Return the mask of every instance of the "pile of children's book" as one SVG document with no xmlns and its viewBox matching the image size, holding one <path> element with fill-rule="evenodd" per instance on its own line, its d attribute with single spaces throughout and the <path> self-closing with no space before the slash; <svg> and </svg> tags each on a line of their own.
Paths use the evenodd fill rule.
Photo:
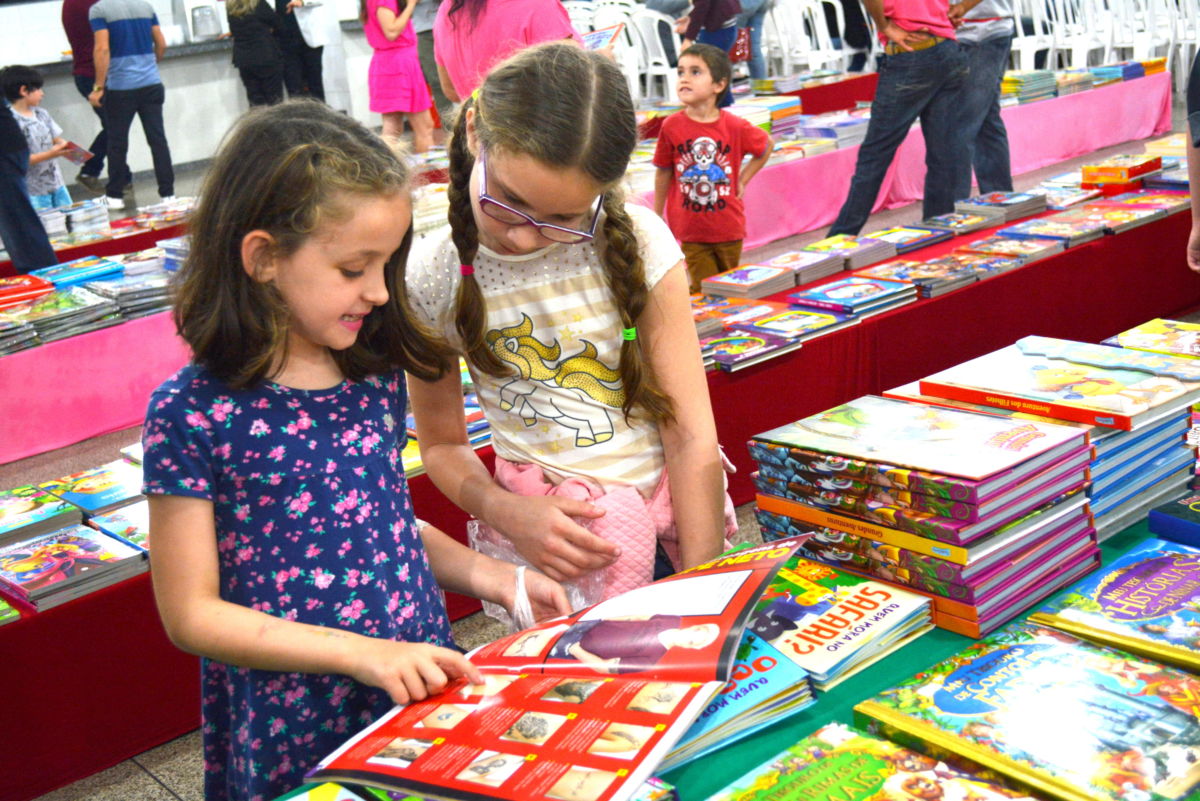
<svg viewBox="0 0 1200 801">
<path fill-rule="evenodd" d="M 777 266 L 749 264 L 702 279 L 701 284 L 703 293 L 736 297 L 761 298 L 796 286 L 796 273 L 790 266 Z"/>
<path fill-rule="evenodd" d="M 917 285 L 910 283 L 856 275 L 828 282 L 788 294 L 789 301 L 801 308 L 831 311 L 860 319 L 913 302 L 918 299 Z"/>
<path fill-rule="evenodd" d="M 1056 96 L 1058 85 L 1055 73 L 1050 70 L 1010 70 L 1004 73 L 1001 83 L 1001 95 L 1015 96 L 1018 103 L 1027 103 Z"/>
<path fill-rule="evenodd" d="M 853 270 L 894 257 L 897 253 L 895 245 L 884 239 L 851 236 L 844 234 L 837 234 L 804 246 L 803 251 L 827 254 L 841 258 L 845 269 Z"/>
<path fill-rule="evenodd" d="M 1044 211 L 1046 207 L 1044 195 L 1026 192 L 994 192 L 957 201 L 955 205 L 955 212 L 972 214 L 993 215 L 1000 217 L 996 223 L 1009 222 Z"/>
</svg>

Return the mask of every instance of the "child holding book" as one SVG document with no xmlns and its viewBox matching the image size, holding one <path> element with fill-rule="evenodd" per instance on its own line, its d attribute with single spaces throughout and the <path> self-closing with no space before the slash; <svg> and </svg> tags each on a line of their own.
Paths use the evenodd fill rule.
<svg viewBox="0 0 1200 801">
<path fill-rule="evenodd" d="M 493 480 L 466 437 L 459 375 L 454 362 L 445 362 L 443 378 L 409 382 L 423 463 L 443 494 L 513 545 L 520 555 L 554 579 L 575 579 L 602 568 L 608 596 L 718 555 L 724 534 L 736 529 L 730 501 L 723 490 L 722 460 L 691 314 L 682 254 L 664 223 L 645 208 L 625 204 L 618 188 L 638 137 L 628 86 L 612 59 L 569 43 L 549 43 L 525 49 L 493 69 L 459 114 L 450 143 L 449 231 L 429 238 L 411 261 L 407 281 L 415 308 L 465 355 L 498 454 Z"/>
<path fill-rule="evenodd" d="M 56 159 L 66 154 L 71 144 L 61 136 L 63 131 L 41 105 L 44 95 L 42 75 L 34 68 L 15 64 L 4 69 L 0 76 L 5 97 L 29 147 L 30 154 L 26 182 L 31 201 L 35 209 L 40 210 L 68 205 L 72 202 Z"/>
<path fill-rule="evenodd" d="M 718 99 L 728 91 L 732 70 L 728 55 L 712 45 L 698 44 L 685 49 L 679 57 L 677 95 L 685 107 L 663 121 L 653 162 L 657 168 L 654 207 L 657 214 L 664 214 L 672 232 L 681 242 L 686 259 L 691 293 L 700 293 L 702 279 L 739 266 L 745 229 L 743 198 L 746 185 L 768 160 L 772 146 L 771 137 L 742 118 L 718 108 Z M 751 159 L 743 166 L 743 157 L 749 153 Z"/>
<path fill-rule="evenodd" d="M 300 101 L 254 109 L 239 122 L 215 158 L 189 225 L 193 246 L 180 275 L 174 319 L 195 360 L 163 384 L 151 397 L 143 434 L 145 492 L 149 498 L 154 590 L 165 629 L 179 648 L 202 656 L 206 800 L 273 798 L 301 784 L 306 768 L 395 704 L 424 698 L 457 677 L 483 679 L 453 646 L 444 604 L 435 583 L 512 607 L 523 582 L 535 616 L 559 615 L 568 609 L 561 587 L 543 576 L 490 559 L 415 521 L 400 456 L 404 442 L 405 368 L 427 377 L 446 353 L 407 319 L 402 273 L 412 234 L 407 169 L 381 138 L 324 104 Z"/>
</svg>

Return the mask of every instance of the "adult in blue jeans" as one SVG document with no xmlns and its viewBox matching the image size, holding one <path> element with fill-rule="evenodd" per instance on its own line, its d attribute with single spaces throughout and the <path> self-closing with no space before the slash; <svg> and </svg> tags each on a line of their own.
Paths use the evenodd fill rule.
<svg viewBox="0 0 1200 801">
<path fill-rule="evenodd" d="M 934 0 L 887 0 L 887 12 L 883 0 L 864 0 L 885 48 L 880 61 L 878 82 L 867 133 L 859 151 L 849 193 L 829 233 L 857 235 L 869 217 L 886 172 L 897 149 L 919 117 L 926 148 L 926 174 L 922 212 L 925 218 L 953 211 L 954 190 L 965 155 L 964 142 L 956 127 L 959 94 L 967 75 L 966 57 L 955 40 L 955 29 L 948 15 L 949 7 Z"/>
<path fill-rule="evenodd" d="M 741 0 L 742 11 L 737 20 L 735 28 L 748 28 L 750 32 L 750 58 L 748 62 L 749 75 L 751 79 L 759 80 L 767 78 L 767 70 L 766 61 L 762 45 L 762 36 L 766 15 L 773 4 L 773 0 Z"/>
<path fill-rule="evenodd" d="M 1002 77 L 1007 68 L 1014 32 L 1012 0 L 965 0 L 951 5 L 949 15 L 952 21 L 962 20 L 958 30 L 958 41 L 967 58 L 969 76 L 963 87 L 960 98 L 958 127 L 964 140 L 966 150 L 962 171 L 955 185 L 955 199 L 971 197 L 972 170 L 981 193 L 1012 191 L 1013 187 L 1007 131 L 1001 116 L 999 101 Z"/>
<path fill-rule="evenodd" d="M 742 10 L 739 0 L 693 0 L 690 14 L 677 20 L 677 29 L 681 34 L 681 52 L 694 43 L 709 44 L 729 53 L 735 44 L 737 31 L 737 18 Z M 718 107 L 727 107 L 733 103 L 732 92 L 726 92 L 718 101 Z"/>
</svg>

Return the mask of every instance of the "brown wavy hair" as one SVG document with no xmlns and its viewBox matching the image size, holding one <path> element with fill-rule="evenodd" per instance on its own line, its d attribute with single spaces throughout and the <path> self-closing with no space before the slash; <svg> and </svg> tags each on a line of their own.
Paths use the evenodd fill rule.
<svg viewBox="0 0 1200 801">
<path fill-rule="evenodd" d="M 205 179 L 196 209 L 189 222 L 190 251 L 176 282 L 174 318 L 178 333 L 191 347 L 195 361 L 235 388 L 246 388 L 268 378 L 277 356 L 286 359 L 289 314 L 273 283 L 254 281 L 242 266 L 241 243 L 248 232 L 262 229 L 274 237 L 273 256 L 287 259 L 328 220 L 343 220 L 352 214 L 355 198 L 408 192 L 409 170 L 391 147 L 360 124 L 316 101 L 299 100 L 251 110 L 237 122 L 224 140 Z M 332 355 L 346 379 L 356 380 L 401 367 L 430 381 L 440 376 L 453 357 L 449 347 L 416 323 L 408 304 L 403 273 L 412 238 L 411 222 L 400 246 L 385 264 L 385 282 L 390 299 L 367 315 L 355 344 Z"/>
<path fill-rule="evenodd" d="M 492 70 L 478 92 L 460 111 L 449 146 L 450 175 L 449 214 L 452 236 L 461 264 L 472 265 L 478 250 L 478 234 L 468 186 L 475 161 L 467 142 L 465 109 L 475 108 L 474 127 L 479 146 L 491 152 L 526 155 L 554 168 L 578 168 L 605 188 L 601 259 L 623 328 L 634 328 L 650 296 L 643 261 L 619 185 L 638 137 L 633 107 L 624 75 L 610 58 L 567 42 L 555 42 L 524 49 Z M 646 366 L 639 339 L 622 343 L 618 369 L 625 394 L 623 410 L 626 417 L 642 415 L 659 422 L 673 417 L 672 404 Z M 474 276 L 464 276 L 458 287 L 454 322 L 469 362 L 492 376 L 506 376 L 510 371 L 485 343 L 486 307 L 481 289 Z"/>
</svg>

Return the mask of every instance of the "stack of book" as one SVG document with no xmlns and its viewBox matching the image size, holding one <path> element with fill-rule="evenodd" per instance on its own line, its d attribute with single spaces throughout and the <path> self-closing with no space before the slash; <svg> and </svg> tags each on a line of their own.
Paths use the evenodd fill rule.
<svg viewBox="0 0 1200 801">
<path fill-rule="evenodd" d="M 764 109 L 769 113 L 769 126 L 768 131 L 774 135 L 788 135 L 796 129 L 797 119 L 801 114 L 801 102 L 799 96 L 775 95 L 762 95 L 739 98 L 728 110 L 734 113 L 738 113 L 737 108 L 742 107 Z"/>
<path fill-rule="evenodd" d="M 56 288 L 61 289 L 105 276 L 123 274 L 123 265 L 119 262 L 101 257 L 89 256 L 35 270 L 28 274 L 41 278 L 54 284 Z"/>
<path fill-rule="evenodd" d="M 1091 164 L 1086 164 L 1081 167 L 1081 186 L 1085 188 L 1101 188 L 1105 185 L 1114 184 L 1126 184 L 1162 170 L 1162 156 L 1144 154 L 1125 154 L 1113 156 Z"/>
<path fill-rule="evenodd" d="M 1192 700 L 1200 696 L 1200 678 L 1161 663 L 1086 642 L 1037 624 L 1021 623 L 1010 626 L 855 706 L 855 723 L 881 735 L 948 757 L 952 754 L 988 768 L 989 775 L 1002 777 L 1043 797 L 1071 801 L 1181 801 L 1196 798 L 1200 779 L 1200 708 Z"/>
<path fill-rule="evenodd" d="M 34 327 L 31 323 L 0 311 L 0 355 L 17 352 L 41 344 Z"/>
<path fill-rule="evenodd" d="M 1165 168 L 1160 174 L 1147 176 L 1142 182 L 1142 188 L 1149 190 L 1165 190 L 1179 192 L 1188 192 L 1190 188 L 1190 179 L 1185 165 L 1175 165 L 1169 168 Z"/>
<path fill-rule="evenodd" d="M 161 272 L 165 270 L 164 264 L 165 252 L 161 247 L 155 247 L 123 255 L 120 260 L 124 266 L 124 276 L 135 276 Z"/>
<path fill-rule="evenodd" d="M 801 158 L 805 158 L 834 150 L 838 147 L 835 139 L 794 136 L 785 136 L 775 140 L 774 150 L 771 159 L 773 163 L 781 163 Z"/>
<path fill-rule="evenodd" d="M 914 226 L 916 227 L 948 231 L 956 235 L 963 234 L 1000 224 L 1004 221 L 1004 214 L 1000 209 L 990 208 L 972 213 L 954 212 L 936 216 L 921 221 Z"/>
<path fill-rule="evenodd" d="M 1020 221 L 999 230 L 997 236 L 1025 239 L 1049 239 L 1062 241 L 1065 247 L 1070 247 L 1104 237 L 1108 229 L 1103 221 L 1088 217 L 1067 216 L 1070 212 Z"/>
<path fill-rule="evenodd" d="M 727 326 L 729 331 L 741 331 L 754 334 L 769 334 L 803 342 L 858 323 L 858 319 L 851 316 L 812 309 L 786 308 L 781 310 L 750 317 L 741 316 Z"/>
<path fill-rule="evenodd" d="M 1082 69 L 1060 70 L 1056 74 L 1057 92 L 1058 96 L 1064 96 L 1091 89 L 1094 83 L 1095 77 L 1090 71 Z"/>
<path fill-rule="evenodd" d="M 78 201 L 61 208 L 67 219 L 68 227 L 71 232 L 107 232 L 109 228 L 109 215 L 105 199 L 97 197 Z"/>
<path fill-rule="evenodd" d="M 782 336 L 761 332 L 757 333 L 731 328 L 700 339 L 700 346 L 702 358 L 705 368 L 717 367 L 727 372 L 733 372 L 779 355 L 799 349 L 803 343 L 799 338 Z"/>
<path fill-rule="evenodd" d="M 143 550 L 84 525 L 76 525 L 26 538 L 0 547 L 0 590 L 20 604 L 42 611 L 145 571 L 150 567 Z"/>
<path fill-rule="evenodd" d="M 952 260 L 941 259 L 922 262 L 903 260 L 892 261 L 855 271 L 854 275 L 866 278 L 875 278 L 910 283 L 916 286 L 921 297 L 935 297 L 957 288 L 976 282 L 979 278 L 979 270 L 972 266 L 957 263 Z"/>
<path fill-rule="evenodd" d="M 955 249 L 957 253 L 976 254 L 1014 258 L 1019 258 L 1025 264 L 1034 262 L 1064 250 L 1067 244 L 1061 239 L 1035 238 L 1020 238 L 998 234 L 974 241 Z"/>
<path fill-rule="evenodd" d="M 1166 319 L 1155 318 L 1104 340 L 1101 344 L 1163 354 L 1175 357 L 1196 359 L 1200 358 L 1200 324 Z"/>
<path fill-rule="evenodd" d="M 789 308 L 787 304 L 768 300 L 727 297 L 723 296 L 698 294 L 692 296 L 692 304 L 693 316 L 699 335 L 705 335 L 717 332 L 736 323 L 755 319 L 760 317 L 785 311 Z"/>
<path fill-rule="evenodd" d="M 175 272 L 182 266 L 190 250 L 190 241 L 188 235 L 161 240 L 157 244 L 164 250 L 163 267 L 170 272 Z"/>
<path fill-rule="evenodd" d="M 37 299 L 49 294 L 54 291 L 54 285 L 48 281 L 31 275 L 19 275 L 0 277 L 0 309 L 20 305 Z"/>
<path fill-rule="evenodd" d="M 812 243 L 804 247 L 804 251 L 827 254 L 839 257 L 843 260 L 844 269 L 855 270 L 877 262 L 892 258 L 897 255 L 895 246 L 891 243 L 883 240 L 839 234 Z"/>
<path fill-rule="evenodd" d="M 740 117 L 752 125 L 768 133 L 771 131 L 771 109 L 765 106 L 741 101 L 729 106 L 725 109 L 730 113 Z"/>
<path fill-rule="evenodd" d="M 1145 76 L 1145 67 L 1141 62 L 1133 61 L 1126 61 L 1115 64 L 1095 66 L 1089 68 L 1099 83 L 1101 81 L 1125 81 Z"/>
<path fill-rule="evenodd" d="M 122 459 L 39 484 L 40 489 L 78 507 L 85 516 L 104 514 L 145 498 L 141 492 L 142 472 L 140 467 Z"/>
<path fill-rule="evenodd" d="M 133 319 L 162 311 L 170 306 L 169 295 L 169 274 L 164 271 L 156 273 L 148 273 L 137 275 L 129 275 L 85 283 L 83 287 L 96 294 L 116 301 L 123 319 Z"/>
<path fill-rule="evenodd" d="M 788 301 L 803 308 L 828 310 L 860 319 L 913 302 L 918 299 L 917 287 L 913 284 L 874 278 L 867 278 L 854 275 L 788 294 Z"/>
<path fill-rule="evenodd" d="M 796 285 L 796 273 L 788 267 L 751 264 L 739 266 L 735 269 L 704 278 L 701 283 L 703 293 L 734 297 L 759 298 L 789 289 Z"/>
<path fill-rule="evenodd" d="M 796 275 L 795 285 L 803 285 L 827 277 L 845 269 L 845 258 L 836 253 L 809 251 L 792 251 L 775 257 L 765 262 L 766 266 L 790 268 Z"/>
<path fill-rule="evenodd" d="M 1078 186 L 1069 188 L 1048 186 L 1043 185 L 1034 190 L 1045 195 L 1047 208 L 1053 210 L 1066 210 L 1102 196 L 1099 189 L 1084 189 Z"/>
<path fill-rule="evenodd" d="M 1068 223 L 1085 222 L 1102 225 L 1110 233 L 1120 233 L 1163 218 L 1168 214 L 1164 209 L 1147 205 L 1119 203 L 1090 202 L 1082 207 L 1061 212 L 1055 218 Z"/>
<path fill-rule="evenodd" d="M 927 260 L 926 264 L 931 265 L 944 264 L 948 270 L 955 270 L 966 267 L 975 271 L 978 280 L 982 281 L 1016 268 L 1025 263 L 1024 259 L 1020 257 L 988 254 L 957 252 L 952 252 L 936 259 Z"/>
<path fill-rule="evenodd" d="M 1115 460 L 1109 465 L 1094 464 L 1092 509 L 1102 538 L 1133 522 L 1150 507 L 1183 489 L 1193 471 L 1194 455 L 1182 441 L 1188 426 L 1190 406 L 1200 398 L 1200 363 L 1141 351 L 1040 337 L 1026 337 L 1009 346 L 920 380 L 921 393 L 1117 430 L 1104 438 L 1106 457 Z M 1098 452 L 1102 437 L 1096 436 Z"/>
<path fill-rule="evenodd" d="M 67 234 L 69 231 L 67 217 L 61 209 L 52 207 L 38 210 L 38 217 L 47 236 L 52 238 Z"/>
<path fill-rule="evenodd" d="M 78 507 L 33 485 L 28 485 L 0 492 L 0 546 L 78 524 L 82 522 L 82 514 Z"/>
<path fill-rule="evenodd" d="M 150 547 L 149 536 L 149 522 L 148 501 L 141 500 L 106 513 L 91 516 L 87 522 L 88 525 L 104 533 L 148 551 Z"/>
<path fill-rule="evenodd" d="M 117 304 L 80 286 L 72 286 L 56 291 L 37 300 L 6 309 L 4 314 L 14 321 L 32 324 L 41 342 L 49 342 L 117 324 L 123 321 Z"/>
<path fill-rule="evenodd" d="M 1044 195 L 1026 192 L 994 192 L 961 200 L 955 203 L 955 211 L 963 213 L 971 213 L 986 214 L 990 211 L 1003 213 L 1003 219 L 996 222 L 1008 222 L 1045 211 L 1046 201 Z"/>
<path fill-rule="evenodd" d="M 1191 196 L 1186 191 L 1182 192 L 1176 190 L 1163 188 L 1157 189 L 1148 187 L 1108 197 L 1091 204 L 1101 207 L 1125 207 L 1130 206 L 1160 209 L 1169 215 L 1185 211 L 1190 208 Z"/>
<path fill-rule="evenodd" d="M 855 146 L 861 143 L 865 137 L 869 120 L 863 117 L 842 112 L 832 112 L 827 114 L 815 115 L 801 115 L 798 119 L 797 134 L 806 137 L 834 139 L 838 149 Z"/>
<path fill-rule="evenodd" d="M 748 446 L 757 465 L 758 519 L 766 539 L 803 534 L 811 537 L 802 546 L 803 556 L 899 585 L 931 598 L 937 625 L 972 636 L 994 629 L 1024 607 L 1073 581 L 1097 563 L 1099 551 L 1083 491 L 1091 456 L 1086 429 L 997 416 L 867 395 L 831 410 L 753 437 Z"/>
<path fill-rule="evenodd" d="M 1057 80 L 1054 72 L 1050 70 L 1010 70 L 1005 72 L 1001 82 L 1001 94 L 1016 97 L 1018 103 L 1026 103 L 1057 96 Z"/>
<path fill-rule="evenodd" d="M 895 247 L 897 254 L 904 254 L 931 244 L 948 240 L 954 234 L 950 231 L 933 229 L 921 227 L 912 227 L 898 226 L 867 234 L 865 238 L 885 241 L 890 243 Z"/>
<path fill-rule="evenodd" d="M 1188 133 L 1181 131 L 1177 131 L 1160 138 L 1151 140 L 1145 143 L 1144 150 L 1145 154 L 1167 157 L 1186 157 Z"/>
</svg>

